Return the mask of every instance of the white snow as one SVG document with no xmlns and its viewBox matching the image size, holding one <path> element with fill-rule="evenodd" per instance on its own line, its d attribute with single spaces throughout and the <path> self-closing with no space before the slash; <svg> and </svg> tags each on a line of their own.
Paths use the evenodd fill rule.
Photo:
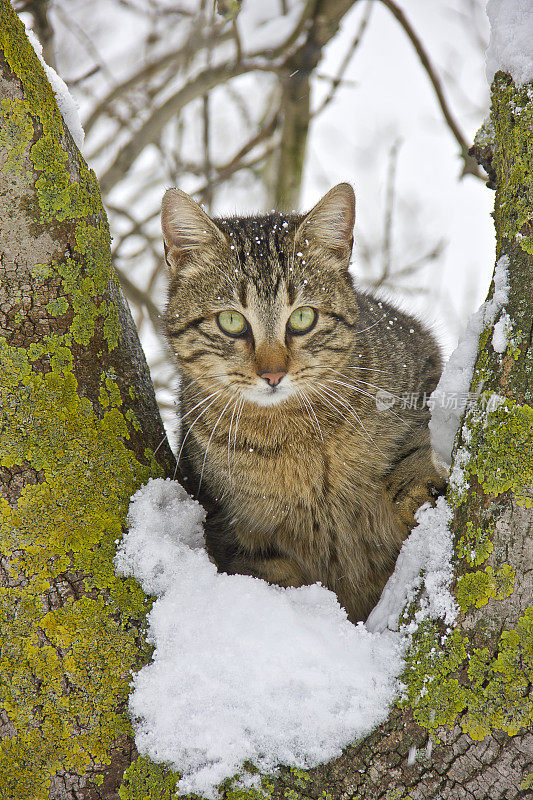
<svg viewBox="0 0 533 800">
<path fill-rule="evenodd" d="M 490 40 L 486 55 L 486 69 L 487 77 L 490 83 L 496 71 L 501 70 L 509 73 L 517 85 L 522 85 L 533 80 L 533 3 L 529 0 L 488 0 L 487 9 L 491 29 Z"/>
<path fill-rule="evenodd" d="M 412 597 L 420 585 L 419 572 L 425 569 L 423 605 L 419 617 L 441 614 L 449 621 L 453 616 L 453 601 L 449 593 L 451 540 L 445 524 L 449 514 L 442 497 L 436 509 L 420 510 L 419 524 L 404 545 L 398 565 L 368 625 L 349 623 L 334 594 L 319 585 L 284 589 L 247 576 L 219 574 L 203 549 L 202 523 L 206 512 L 175 481 L 151 480 L 131 499 L 128 530 L 115 561 L 120 574 L 133 574 L 146 592 L 157 596 L 149 616 L 149 638 L 155 647 L 152 662 L 134 676 L 130 704 L 138 751 L 181 772 L 180 792 L 194 792 L 213 799 L 219 782 L 243 770 L 243 762 L 251 761 L 264 772 L 273 770 L 280 764 L 306 768 L 338 757 L 343 747 L 366 734 L 385 719 L 401 688 L 402 656 L 413 628 L 398 628 L 398 619 L 406 599 Z"/>
<path fill-rule="evenodd" d="M 495 323 L 492 338 L 492 346 L 495 351 L 501 354 L 506 350 L 508 343 L 508 335 L 511 328 L 511 319 L 505 310 L 503 310 L 499 320 Z"/>
<path fill-rule="evenodd" d="M 454 459 L 453 467 L 450 474 L 449 483 L 453 491 L 459 496 L 463 495 L 470 485 L 465 475 L 465 468 L 469 461 L 470 457 L 470 451 L 465 447 L 460 447 L 456 452 Z M 467 431 L 470 435 L 470 430 L 467 425 L 463 425 L 463 437 Z"/>
<path fill-rule="evenodd" d="M 76 102 L 70 93 L 66 84 L 53 68 L 48 65 L 43 58 L 42 47 L 37 37 L 31 29 L 26 28 L 26 33 L 31 44 L 44 69 L 46 75 L 55 95 L 58 107 L 64 122 L 69 130 L 78 149 L 82 150 L 85 134 L 80 120 L 78 107 Z"/>
<path fill-rule="evenodd" d="M 493 297 L 482 304 L 478 311 L 471 315 L 465 331 L 445 367 L 440 380 L 431 397 L 432 404 L 431 419 L 429 424 L 433 449 L 443 461 L 450 464 L 453 444 L 458 427 L 469 397 L 469 392 L 478 346 L 479 337 L 485 328 L 492 324 L 508 299 L 508 272 L 509 260 L 508 256 L 503 256 L 497 261 L 494 277 L 495 287 Z M 501 330 L 496 336 L 497 345 L 502 343 Z"/>
<path fill-rule="evenodd" d="M 457 612 L 455 602 L 449 590 L 453 575 L 452 561 L 453 549 L 452 535 L 447 527 L 452 515 L 444 497 L 439 497 L 435 508 L 426 504 L 419 509 L 415 516 L 418 523 L 404 543 L 397 560 L 395 569 L 384 588 L 381 598 L 366 621 L 366 627 L 373 632 L 379 632 L 387 630 L 398 630 L 401 613 L 408 604 L 414 600 L 421 588 L 420 607 L 415 614 L 415 622 L 419 623 L 424 618 L 443 618 L 448 625 L 454 621 Z"/>
</svg>

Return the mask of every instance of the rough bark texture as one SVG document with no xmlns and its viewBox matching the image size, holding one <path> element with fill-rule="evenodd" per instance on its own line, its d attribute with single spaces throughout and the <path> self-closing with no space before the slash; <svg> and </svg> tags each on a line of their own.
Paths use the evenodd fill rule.
<svg viewBox="0 0 533 800">
<path fill-rule="evenodd" d="M 110 267 L 108 233 L 95 179 L 76 151 L 58 113 L 51 90 L 8 0 L 0 0 L 0 278 L 1 417 L 0 436 L 1 518 L 0 786 L 4 797 L 16 800 L 97 800 L 171 800 L 178 776 L 134 753 L 125 706 L 131 672 L 149 655 L 142 629 L 148 601 L 133 582 L 117 579 L 111 566 L 116 539 L 120 536 L 129 496 L 149 475 L 164 474 L 172 461 L 163 434 L 144 360 Z M 224 792 L 229 800 L 262 797 L 390 800 L 525 799 L 531 788 L 531 661 L 533 630 L 531 603 L 531 490 L 533 445 L 531 415 L 531 299 L 533 251 L 533 106 L 527 88 L 518 91 L 506 76 L 498 74 L 493 89 L 492 168 L 497 189 L 495 215 L 499 255 L 509 255 L 511 288 L 507 309 L 512 321 L 511 342 L 501 357 L 492 350 L 490 329 L 481 338 L 473 385 L 479 402 L 469 410 L 458 444 L 468 450 L 468 490 L 449 497 L 455 508 L 456 564 L 455 594 L 462 613 L 452 632 L 433 622 L 421 625 L 406 661 L 404 698 L 384 725 L 333 762 L 308 772 L 283 768 L 276 778 L 264 778 L 262 791 L 244 791 L 229 783 Z M 489 394 L 501 399 L 489 416 L 480 413 Z M 413 746 L 419 755 L 407 759 Z"/>
<path fill-rule="evenodd" d="M 173 458 L 165 438 L 144 356 L 130 314 L 111 269 L 108 227 L 95 176 L 87 168 L 64 125 L 41 66 L 8 0 L 0 0 L 0 514 L 2 523 L 0 545 L 0 789 L 4 798 L 26 800 L 116 797 L 124 769 L 135 756 L 126 706 L 131 671 L 150 655 L 141 632 L 148 601 L 133 582 L 116 578 L 112 563 L 116 540 L 120 538 L 130 495 L 151 475 L 173 474 Z"/>
</svg>

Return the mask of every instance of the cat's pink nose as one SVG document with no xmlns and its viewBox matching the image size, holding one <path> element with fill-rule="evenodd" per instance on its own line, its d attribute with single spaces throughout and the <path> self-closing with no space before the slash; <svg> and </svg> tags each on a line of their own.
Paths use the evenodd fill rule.
<svg viewBox="0 0 533 800">
<path fill-rule="evenodd" d="M 281 380 L 286 374 L 286 372 L 274 372 L 273 373 L 267 372 L 262 373 L 260 377 L 267 381 L 270 386 L 274 386 L 278 385 Z"/>
</svg>

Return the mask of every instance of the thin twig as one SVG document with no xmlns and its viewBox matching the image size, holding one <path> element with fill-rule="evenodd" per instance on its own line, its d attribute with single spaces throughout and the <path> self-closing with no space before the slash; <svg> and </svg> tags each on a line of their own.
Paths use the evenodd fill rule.
<svg viewBox="0 0 533 800">
<path fill-rule="evenodd" d="M 97 105 L 83 124 L 86 137 L 104 113 L 108 113 L 108 108 L 113 101 L 135 88 L 138 84 L 146 81 L 169 66 L 176 68 L 176 64 L 185 59 L 189 53 L 195 52 L 201 48 L 210 44 L 204 32 L 195 31 L 188 37 L 183 47 L 162 56 L 158 60 L 151 62 L 143 67 L 109 92 Z M 217 30 L 217 42 L 223 42 L 231 38 L 231 32 Z"/>
<path fill-rule="evenodd" d="M 138 306 L 143 306 L 147 311 L 155 331 L 164 339 L 164 329 L 162 324 L 160 311 L 150 298 L 125 275 L 120 269 L 116 268 L 117 275 L 120 283 L 127 297 Z"/>
<path fill-rule="evenodd" d="M 381 275 L 375 283 L 376 287 L 380 286 L 389 279 L 392 265 L 391 252 L 394 211 L 394 207 L 396 183 L 396 173 L 399 149 L 402 141 L 398 138 L 392 145 L 389 152 L 389 163 L 386 187 L 386 194 L 383 237 L 382 252 L 382 270 Z"/>
<path fill-rule="evenodd" d="M 431 62 L 429 56 L 420 39 L 402 10 L 391 0 L 380 0 L 390 11 L 400 24 L 410 40 L 433 86 L 439 104 L 446 122 L 459 146 L 464 163 L 462 175 L 471 174 L 485 181 L 486 179 L 481 173 L 477 164 L 468 152 L 470 145 L 466 140 L 453 116 L 445 98 L 442 86 L 436 71 Z"/>
<path fill-rule="evenodd" d="M 315 112 L 312 112 L 312 116 L 318 116 L 330 104 L 334 97 L 339 86 L 344 84 L 343 77 L 355 52 L 361 41 L 367 27 L 373 7 L 373 4 L 370 0 L 367 4 L 357 32 L 343 59 L 335 77 L 331 79 L 331 88 L 327 95 Z M 317 75 L 317 77 L 327 77 L 325 76 Z"/>
</svg>

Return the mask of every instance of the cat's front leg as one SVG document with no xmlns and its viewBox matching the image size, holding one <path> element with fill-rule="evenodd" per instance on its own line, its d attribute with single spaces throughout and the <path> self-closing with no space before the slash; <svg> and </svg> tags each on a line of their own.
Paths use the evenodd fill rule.
<svg viewBox="0 0 533 800">
<path fill-rule="evenodd" d="M 207 551 L 221 573 L 250 575 L 284 587 L 292 586 L 297 587 L 312 582 L 307 579 L 298 563 L 289 557 L 281 554 L 271 547 L 271 536 L 230 523 L 224 513 L 219 510 L 208 514 L 205 527 Z"/>
<path fill-rule="evenodd" d="M 258 577 L 270 583 L 285 587 L 298 587 L 308 583 L 302 570 L 296 562 L 288 558 L 282 556 L 264 557 L 251 554 L 244 554 L 235 557 L 226 570 L 230 574 L 243 574 Z"/>
<path fill-rule="evenodd" d="M 436 464 L 432 456 L 432 449 L 428 446 L 410 454 L 387 476 L 386 487 L 389 496 L 396 509 L 396 513 L 400 521 L 409 529 L 413 528 L 416 524 L 414 515 L 420 506 L 429 501 L 433 506 L 439 495 L 444 494 L 446 490 L 446 477 Z"/>
</svg>

